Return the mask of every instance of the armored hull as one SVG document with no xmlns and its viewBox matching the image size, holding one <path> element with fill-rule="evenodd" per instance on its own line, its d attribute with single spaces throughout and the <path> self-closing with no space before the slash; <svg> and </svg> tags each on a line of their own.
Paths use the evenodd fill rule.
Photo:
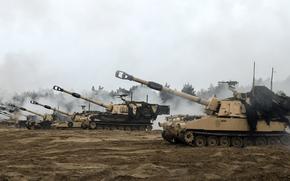
<svg viewBox="0 0 290 181">
<path fill-rule="evenodd" d="M 181 142 L 188 145 L 201 147 L 206 146 L 230 146 L 241 147 L 246 146 L 253 145 L 282 144 L 289 144 L 289 134 L 285 131 L 286 124 L 282 122 L 273 120 L 269 125 L 265 120 L 258 120 L 257 125 L 257 130 L 254 132 L 250 131 L 250 128 L 247 120 L 242 118 L 220 118 L 213 116 L 206 116 L 198 117 L 194 118 L 180 115 L 174 118 L 170 116 L 164 124 L 160 124 L 164 130 L 162 136 L 165 140 L 171 143 L 177 143 Z"/>
<path fill-rule="evenodd" d="M 84 123 L 85 127 L 91 129 L 110 129 L 129 130 L 151 130 L 153 122 L 152 119 L 140 118 L 138 119 L 130 118 L 126 115 L 113 114 L 109 113 L 100 113 L 93 115 L 89 116 L 88 120 Z"/>
</svg>

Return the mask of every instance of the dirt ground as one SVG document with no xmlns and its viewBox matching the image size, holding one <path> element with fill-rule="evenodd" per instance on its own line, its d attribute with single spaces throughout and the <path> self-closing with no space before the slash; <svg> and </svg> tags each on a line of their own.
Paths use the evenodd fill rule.
<svg viewBox="0 0 290 181">
<path fill-rule="evenodd" d="M 179 145 L 171 145 L 163 141 L 159 132 L 135 132 L 113 131 L 65 130 L 37 130 L 33 131 L 16 129 L 8 129 L 0 128 L 0 180 L 116 180 L 230 180 L 290 180 L 290 148 L 282 146 L 250 147 L 241 149 L 235 148 L 195 148 Z"/>
</svg>

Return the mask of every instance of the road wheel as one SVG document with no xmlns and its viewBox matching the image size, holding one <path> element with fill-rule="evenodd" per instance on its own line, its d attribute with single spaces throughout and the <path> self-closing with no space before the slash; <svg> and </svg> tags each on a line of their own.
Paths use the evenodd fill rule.
<svg viewBox="0 0 290 181">
<path fill-rule="evenodd" d="M 68 122 L 68 128 L 72 128 L 73 126 L 73 122 Z"/>
<path fill-rule="evenodd" d="M 171 144 L 175 143 L 174 138 L 171 134 L 166 131 L 163 131 L 162 134 L 163 139 L 170 143 L 173 143 Z"/>
<path fill-rule="evenodd" d="M 245 138 L 244 139 L 244 146 L 254 146 L 255 144 L 254 139 L 249 137 Z"/>
<path fill-rule="evenodd" d="M 31 124 L 28 122 L 26 125 L 26 127 L 27 129 L 31 130 Z"/>
<path fill-rule="evenodd" d="M 196 136 L 194 142 L 195 140 L 195 145 L 198 147 L 202 147 L 206 146 L 206 138 L 203 136 Z"/>
<path fill-rule="evenodd" d="M 256 146 L 263 146 L 267 145 L 267 139 L 263 137 L 260 137 L 256 138 L 256 142 L 255 140 Z"/>
<path fill-rule="evenodd" d="M 218 144 L 218 138 L 214 136 L 211 136 L 207 138 L 207 143 L 209 147 L 216 147 Z"/>
<path fill-rule="evenodd" d="M 86 123 L 81 123 L 81 128 L 83 129 L 87 129 L 88 127 Z"/>
<path fill-rule="evenodd" d="M 92 129 L 96 129 L 97 127 L 97 126 L 96 122 L 92 121 L 89 123 L 89 128 Z"/>
<path fill-rule="evenodd" d="M 283 136 L 280 138 L 280 142 L 284 145 L 290 145 L 290 136 L 286 135 L 288 136 Z"/>
<path fill-rule="evenodd" d="M 185 143 L 190 144 L 188 145 L 192 145 L 193 144 L 194 136 L 192 132 L 190 131 L 186 131 L 184 135 L 184 139 Z"/>
<path fill-rule="evenodd" d="M 268 144 L 271 145 L 276 145 L 280 143 L 280 141 L 278 137 L 272 137 L 268 138 Z"/>
<path fill-rule="evenodd" d="M 224 147 L 229 147 L 230 145 L 230 141 L 229 137 L 225 136 L 224 136 L 220 138 L 220 145 Z"/>
<path fill-rule="evenodd" d="M 243 142 L 242 138 L 238 137 L 232 137 L 231 139 L 231 143 L 233 147 L 239 148 L 243 147 Z"/>
</svg>

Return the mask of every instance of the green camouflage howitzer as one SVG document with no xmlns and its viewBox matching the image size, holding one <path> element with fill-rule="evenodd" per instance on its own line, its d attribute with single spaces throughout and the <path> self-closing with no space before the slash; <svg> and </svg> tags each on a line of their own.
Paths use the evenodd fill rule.
<svg viewBox="0 0 290 181">
<path fill-rule="evenodd" d="M 170 110 L 169 106 L 165 106 L 156 104 L 150 104 L 146 102 L 128 101 L 124 101 L 123 95 L 121 99 L 125 102 L 121 104 L 107 104 L 95 99 L 93 100 L 89 98 L 83 96 L 77 93 L 66 90 L 58 86 L 53 87 L 54 90 L 68 94 L 76 98 L 84 100 L 96 105 L 101 106 L 107 110 L 104 112 L 96 112 L 88 116 L 88 118 L 85 125 L 91 129 L 95 129 L 99 128 L 104 129 L 113 129 L 136 130 L 151 130 L 152 128 L 153 121 L 156 120 L 158 115 L 169 114 Z"/>
</svg>

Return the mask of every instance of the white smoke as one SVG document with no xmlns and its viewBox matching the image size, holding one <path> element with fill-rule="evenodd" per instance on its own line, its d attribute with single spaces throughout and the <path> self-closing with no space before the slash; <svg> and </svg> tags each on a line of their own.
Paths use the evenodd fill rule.
<svg viewBox="0 0 290 181">
<path fill-rule="evenodd" d="M 67 87 L 74 87 L 78 90 L 88 87 L 93 84 L 102 84 L 109 89 L 115 89 L 119 86 L 125 87 L 129 84 L 113 78 L 114 71 L 118 69 L 127 70 L 134 74 L 164 83 L 170 78 L 173 87 L 180 88 L 184 80 L 194 82 L 196 88 L 200 89 L 220 80 L 229 79 L 240 80 L 242 84 L 246 84 L 251 78 L 251 70 L 252 62 L 256 61 L 259 68 L 256 73 L 260 76 L 269 75 L 272 65 L 277 69 L 277 80 L 281 80 L 288 75 L 290 35 L 290 24 L 289 1 L 249 0 L 226 1 L 222 0 L 213 1 L 209 0 L 198 1 L 194 0 L 161 0 L 157 1 L 149 0 L 114 0 L 101 1 L 89 0 L 84 1 L 78 0 L 48 0 L 44 1 L 32 0 L 1 0 L 0 5 L 0 62 L 3 62 L 7 54 L 27 54 L 37 58 L 33 59 L 39 64 L 43 74 L 52 74 L 52 77 L 38 74 L 32 75 L 40 78 L 35 85 L 28 84 L 12 86 L 9 91 L 31 87 L 40 88 L 51 87 L 46 84 L 56 82 Z M 27 72 L 17 70 L 18 74 L 25 76 Z M 22 64 L 26 64 L 26 59 L 20 58 Z M 30 70 L 36 73 L 39 68 Z M 16 69 L 19 64 L 14 64 Z"/>
</svg>

